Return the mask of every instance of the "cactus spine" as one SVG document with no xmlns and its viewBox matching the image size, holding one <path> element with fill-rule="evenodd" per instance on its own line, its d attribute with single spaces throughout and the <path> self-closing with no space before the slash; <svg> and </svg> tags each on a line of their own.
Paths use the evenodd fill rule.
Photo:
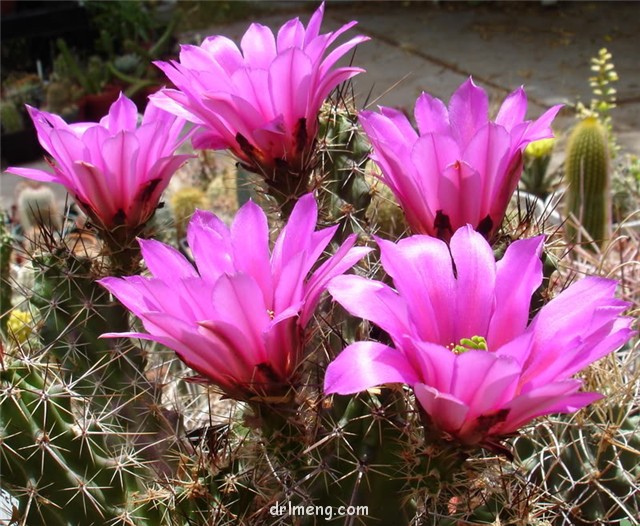
<svg viewBox="0 0 640 526">
<path fill-rule="evenodd" d="M 574 216 L 570 222 L 577 221 L 592 240 L 598 244 L 602 244 L 610 236 L 611 212 L 610 179 L 608 145 L 605 127 L 594 117 L 587 117 L 578 124 L 572 133 L 567 146 L 566 167 L 566 173 L 568 186 L 567 197 L 567 216 Z M 569 238 L 576 242 L 581 242 L 581 234 L 571 227 L 569 233 Z"/>
<path fill-rule="evenodd" d="M 12 245 L 13 239 L 4 224 L 0 233 L 0 335 L 6 336 L 7 325 L 9 317 L 9 312 L 12 306 L 12 293 L 10 275 L 10 262 L 13 249 Z"/>
<path fill-rule="evenodd" d="M 141 458 L 137 457 L 125 439 L 110 427 L 106 419 L 87 412 L 81 398 L 70 385 L 61 380 L 55 367 L 33 361 L 12 360 L 0 370 L 0 468 L 2 472 L 2 488 L 19 498 L 18 524 L 45 524 L 49 526 L 67 526 L 71 524 L 90 526 L 135 524 L 142 526 L 160 525 L 160 513 L 145 497 L 146 491 L 141 478 L 148 470 Z"/>
<path fill-rule="evenodd" d="M 640 436 L 638 432 L 640 418 L 629 403 L 593 411 L 585 420 L 563 416 L 552 422 L 537 425 L 535 433 L 521 436 L 517 442 L 517 453 L 527 472 L 527 480 L 533 483 L 550 503 L 547 512 L 552 526 L 568 524 L 583 526 L 595 524 L 620 525 L 625 524 L 638 524 L 632 519 L 640 517 L 640 507 L 638 481 L 640 477 Z"/>
<path fill-rule="evenodd" d="M 319 203 L 327 222 L 331 224 L 340 224 L 343 235 L 353 232 L 361 233 L 366 223 L 366 211 L 370 204 L 372 195 L 365 177 L 365 167 L 368 161 L 370 147 L 363 134 L 357 126 L 357 116 L 351 107 L 325 104 L 320 116 L 319 149 Z"/>
</svg>

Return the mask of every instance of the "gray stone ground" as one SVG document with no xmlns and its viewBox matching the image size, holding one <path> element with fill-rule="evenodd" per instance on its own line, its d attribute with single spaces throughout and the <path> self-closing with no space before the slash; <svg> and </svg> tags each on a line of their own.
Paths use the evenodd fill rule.
<svg viewBox="0 0 640 526">
<path fill-rule="evenodd" d="M 454 90 L 470 75 L 489 92 L 496 105 L 506 94 L 523 84 L 529 96 L 529 117 L 534 118 L 555 103 L 572 104 L 581 99 L 588 105 L 591 95 L 587 79 L 590 74 L 589 61 L 602 46 L 611 50 L 620 81 L 617 85 L 619 106 L 613 113 L 615 131 L 624 150 L 640 155 L 640 2 L 561 2 L 548 6 L 535 2 L 491 2 L 475 5 L 471 2 L 430 2 L 365 3 L 339 2 L 327 4 L 323 31 L 334 30 L 347 21 L 358 20 L 359 24 L 350 34 L 365 33 L 373 39 L 359 47 L 353 61 L 368 71 L 354 80 L 357 105 L 363 107 L 368 94 L 370 107 L 378 104 L 402 107 L 411 112 L 416 98 L 423 90 L 447 101 Z M 292 3 L 278 2 L 286 11 L 255 20 L 275 28 L 297 14 L 306 23 L 316 3 L 296 2 Z M 249 24 L 248 20 L 211 28 L 183 37 L 198 43 L 203 36 L 222 33 L 238 41 Z M 3 173 L 0 177 L 0 206 L 5 209 L 13 202 L 17 177 Z M 556 120 L 555 126 L 562 137 L 575 120 L 569 106 Z M 62 198 L 65 191 L 56 187 L 57 194 Z"/>
</svg>

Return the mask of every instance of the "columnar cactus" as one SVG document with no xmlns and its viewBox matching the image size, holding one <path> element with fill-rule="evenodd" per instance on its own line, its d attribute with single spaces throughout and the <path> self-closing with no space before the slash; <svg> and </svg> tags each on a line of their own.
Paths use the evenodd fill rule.
<svg viewBox="0 0 640 526">
<path fill-rule="evenodd" d="M 86 403 L 86 399 L 74 390 L 74 385 L 63 381 L 56 366 L 28 359 L 22 360 L 6 359 L 0 373 L 0 454 L 1 488 L 18 498 L 19 508 L 15 517 L 19 524 L 57 526 L 80 525 L 84 526 L 123 525 L 158 526 L 160 512 L 149 497 L 144 482 L 149 479 L 148 467 L 125 437 L 104 414 L 93 413 Z"/>
<path fill-rule="evenodd" d="M 10 273 L 10 263 L 13 250 L 12 244 L 14 239 L 7 230 L 6 226 L 2 225 L 0 232 L 0 336 L 6 336 L 6 329 L 9 316 L 9 312 L 12 306 L 12 291 Z"/>
<path fill-rule="evenodd" d="M 567 190 L 566 213 L 569 218 L 569 235 L 574 242 L 587 242 L 586 236 L 581 235 L 580 229 L 584 229 L 590 239 L 601 246 L 610 236 L 611 218 L 611 203 L 608 143 L 605 129 L 596 117 L 587 117 L 578 124 L 570 136 L 567 148 L 565 169 L 566 169 Z M 577 224 L 577 230 L 572 224 Z"/>
<path fill-rule="evenodd" d="M 517 454 L 525 469 L 527 480 L 540 489 L 541 497 L 549 502 L 546 512 L 552 526 L 568 524 L 583 526 L 598 524 L 616 525 L 633 524 L 632 518 L 640 517 L 640 502 L 638 498 L 640 490 L 640 417 L 635 411 L 631 402 L 624 404 L 597 408 L 582 418 L 561 417 L 537 426 L 534 431 L 519 438 L 517 442 Z"/>
<path fill-rule="evenodd" d="M 371 201 L 372 196 L 369 185 L 365 178 L 365 169 L 369 159 L 370 146 L 357 123 L 357 116 L 351 107 L 325 104 L 320 116 L 318 174 L 315 182 L 319 187 L 319 197 L 325 221 L 331 224 L 340 223 L 342 232 L 363 232 L 366 221 L 366 211 Z"/>
</svg>

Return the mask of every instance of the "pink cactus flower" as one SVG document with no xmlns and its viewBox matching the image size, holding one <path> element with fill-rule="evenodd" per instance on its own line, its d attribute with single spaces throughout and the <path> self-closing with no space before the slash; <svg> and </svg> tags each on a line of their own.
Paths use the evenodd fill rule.
<svg viewBox="0 0 640 526">
<path fill-rule="evenodd" d="M 99 281 L 142 321 L 146 332 L 111 334 L 105 336 L 127 336 L 156 341 L 176 351 L 179 357 L 205 380 L 221 387 L 227 395 L 244 400 L 267 396 L 284 396 L 291 385 L 302 359 L 304 330 L 329 280 L 353 266 L 370 249 L 353 247 L 357 237 L 351 235 L 334 254 L 312 272 L 314 266 L 334 235 L 337 226 L 315 232 L 318 208 L 312 194 L 307 194 L 298 201 L 287 224 L 280 233 L 270 255 L 269 246 L 269 230 L 266 216 L 260 207 L 250 201 L 240 209 L 230 229 L 210 212 L 197 211 L 188 226 L 188 242 L 195 261 L 195 267 L 175 249 L 154 240 L 140 240 L 143 257 L 153 277 L 106 278 Z"/>
<path fill-rule="evenodd" d="M 334 67 L 337 61 L 358 44 L 367 40 L 365 36 L 357 36 L 329 51 L 336 39 L 357 23 L 351 22 L 332 33 L 319 34 L 325 8 L 323 3 L 312 16 L 306 29 L 297 18 L 286 22 L 275 36 L 269 28 L 256 23 L 252 24 L 242 38 L 240 47 L 224 36 L 207 37 L 200 46 L 182 45 L 179 61 L 156 63 L 179 90 L 166 89 L 155 96 L 155 102 L 160 106 L 198 125 L 199 129 L 192 140 L 195 148 L 230 149 L 247 168 L 269 179 L 284 169 L 298 173 L 306 168 L 318 129 L 317 117 L 323 102 L 337 85 L 365 70 L 355 67 Z"/>
<path fill-rule="evenodd" d="M 133 102 L 122 94 L 99 123 L 87 122 L 68 124 L 58 116 L 26 106 L 35 125 L 40 144 L 53 159 L 50 163 L 53 173 L 37 169 L 12 167 L 6 171 L 34 180 L 62 184 L 100 229 L 111 230 L 120 227 L 135 229 L 150 219 L 158 205 L 160 197 L 174 172 L 192 155 L 173 155 L 183 140 L 179 137 L 185 121 L 150 104 L 146 108 L 141 125 L 137 126 L 137 109 Z"/>
<path fill-rule="evenodd" d="M 469 78 L 454 93 L 447 109 L 441 101 L 424 93 L 416 100 L 415 117 L 418 128 L 417 133 L 402 112 L 391 108 L 381 107 L 379 113 L 368 111 L 361 112 L 360 121 L 373 146 L 373 158 L 381 168 L 383 181 L 389 186 L 401 206 L 414 233 L 438 237 L 447 241 L 458 228 L 470 224 L 490 240 L 501 224 L 509 201 L 518 184 L 523 166 L 522 152 L 530 142 L 554 136 L 549 125 L 561 107 L 555 105 L 534 122 L 523 120 L 528 106 L 523 87 L 511 93 L 502 104 L 495 121 L 488 121 L 488 95 Z"/>
<path fill-rule="evenodd" d="M 542 237 L 519 240 L 510 245 L 502 259 L 497 264 L 487 240 L 468 225 L 455 232 L 448 245 L 438 239 L 420 234 L 394 243 L 378 239 L 383 267 L 393 279 L 395 287 L 353 275 L 336 277 L 329 285 L 331 295 L 353 315 L 372 321 L 389 335 L 393 346 L 373 341 L 351 343 L 328 367 L 325 380 L 325 393 L 350 394 L 383 384 L 402 383 L 411 386 L 420 405 L 436 428 L 464 444 L 490 446 L 540 415 L 574 411 L 600 398 L 598 393 L 579 392 L 581 381 L 570 377 L 589 364 L 622 346 L 632 335 L 631 318 L 619 316 L 629 305 L 613 297 L 617 282 L 590 276 L 573 284 L 543 307 L 529 324 L 530 299 L 542 281 Z"/>
</svg>

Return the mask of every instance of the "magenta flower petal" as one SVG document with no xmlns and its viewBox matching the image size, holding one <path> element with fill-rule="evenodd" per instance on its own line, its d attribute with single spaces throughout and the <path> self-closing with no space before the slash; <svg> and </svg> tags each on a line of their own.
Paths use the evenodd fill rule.
<svg viewBox="0 0 640 526">
<path fill-rule="evenodd" d="M 537 237 L 515 241 L 507 249 L 503 257 L 496 265 L 495 294 L 495 309 L 492 316 L 487 341 L 492 348 L 499 348 L 523 332 L 528 324 L 531 299 L 533 294 L 541 284 L 543 280 L 541 255 L 544 239 L 541 235 Z"/>
<path fill-rule="evenodd" d="M 563 105 L 556 105 L 551 108 L 535 121 L 528 123 L 520 143 L 518 146 L 532 142 L 552 136 L 551 124 L 558 112 L 562 109 Z"/>
<path fill-rule="evenodd" d="M 475 200 L 479 209 L 476 216 L 477 220 L 470 224 L 478 224 L 483 220 L 490 219 L 491 223 L 499 224 L 505 209 L 519 179 L 519 172 L 508 169 L 515 155 L 511 150 L 511 137 L 506 129 L 493 123 L 489 124 L 478 131 L 471 140 L 462 154 L 469 164 L 475 168 L 479 174 L 495 174 L 495 177 L 485 178 L 483 182 L 475 195 Z M 474 194 L 467 192 L 468 199 L 473 199 Z"/>
<path fill-rule="evenodd" d="M 325 8 L 322 4 L 312 16 L 306 29 L 297 18 L 286 22 L 275 35 L 270 29 L 259 24 L 252 24 L 241 39 L 240 48 L 227 38 L 217 36 L 206 38 L 200 46 L 182 46 L 179 61 L 156 63 L 179 90 L 166 90 L 152 97 L 163 108 L 189 120 L 201 128 L 194 136 L 193 144 L 198 148 L 230 149 L 248 168 L 270 179 L 284 163 L 292 170 L 303 170 L 308 163 L 318 129 L 317 118 L 323 101 L 338 84 L 362 71 L 351 67 L 335 68 L 336 63 L 356 45 L 369 39 L 360 35 L 334 48 L 335 40 L 356 23 L 349 23 L 333 33 L 319 34 Z"/>
<path fill-rule="evenodd" d="M 218 319 L 226 323 L 235 325 L 248 340 L 249 346 L 263 362 L 266 357 L 260 351 L 263 344 L 261 335 L 268 325 L 270 318 L 267 305 L 257 284 L 253 278 L 243 273 L 239 273 L 232 275 L 224 275 L 219 278 L 214 286 L 212 301 L 215 307 Z"/>
<path fill-rule="evenodd" d="M 413 386 L 416 397 L 420 404 L 430 416 L 437 427 L 453 434 L 455 433 L 462 427 L 469 412 L 469 407 L 452 395 L 448 393 L 439 391 L 434 388 L 422 383 L 417 383 Z"/>
<path fill-rule="evenodd" d="M 271 304 L 273 295 L 272 275 L 270 269 L 269 236 L 269 229 L 266 217 L 260 207 L 253 202 L 249 202 L 239 210 L 231 227 L 231 244 L 233 248 L 233 257 L 237 271 L 246 273 L 254 277 L 262 292 L 265 302 Z"/>
<path fill-rule="evenodd" d="M 290 48 L 279 53 L 269 68 L 268 87 L 273 107 L 280 109 L 287 135 L 292 147 L 289 151 L 294 152 L 294 148 L 298 147 L 293 136 L 299 119 L 304 118 L 310 89 L 311 76 L 313 64 L 310 58 L 300 48 Z"/>
<path fill-rule="evenodd" d="M 542 308 L 532 322 L 528 321 L 531 296 L 542 281 L 542 237 L 517 241 L 509 246 L 502 260 L 496 264 L 490 244 L 468 224 L 451 235 L 449 247 L 444 241 L 426 236 L 414 236 L 395 243 L 379 240 L 382 266 L 393 280 L 395 289 L 383 283 L 355 276 L 339 276 L 328 286 L 333 298 L 351 313 L 372 322 L 390 335 L 395 349 L 373 342 L 352 344 L 329 365 L 325 385 L 332 392 L 348 393 L 389 382 L 404 382 L 413 388 L 417 399 L 435 428 L 467 445 L 489 445 L 494 444 L 538 416 L 559 412 L 572 412 L 597 399 L 598 393 L 580 393 L 581 382 L 570 377 L 594 361 L 620 347 L 632 336 L 631 319 L 620 315 L 630 305 L 614 298 L 615 282 L 598 278 L 587 278 L 571 286 Z"/>
<path fill-rule="evenodd" d="M 456 230 L 468 224 L 491 240 L 500 225 L 510 199 L 517 186 L 522 170 L 522 153 L 528 144 L 535 140 L 553 136 L 550 124 L 560 107 L 553 107 L 534 122 L 524 120 L 526 109 L 526 96 L 522 88 L 511 93 L 503 103 L 495 122 L 488 121 L 488 96 L 470 78 L 461 85 L 452 96 L 448 108 L 440 101 L 424 93 L 417 99 L 414 111 L 419 133 L 413 129 L 407 117 L 401 112 L 388 108 L 380 108 L 380 113 L 361 112 L 359 120 L 373 147 L 372 159 L 379 165 L 383 180 L 393 192 L 404 211 L 412 231 L 417 234 L 426 234 L 448 241 Z"/>
<path fill-rule="evenodd" d="M 248 67 L 255 69 L 268 69 L 271 63 L 277 55 L 275 38 L 271 30 L 262 24 L 252 23 L 249 28 L 242 38 L 241 43 L 242 54 Z"/>
<path fill-rule="evenodd" d="M 195 268 L 177 250 L 156 241 L 140 241 L 143 255 L 152 277 L 105 278 L 99 282 L 140 319 L 146 331 L 135 336 L 159 342 L 175 350 L 179 357 L 205 379 L 219 386 L 229 396 L 243 400 L 266 396 L 284 396 L 295 382 L 303 356 L 306 326 L 328 281 L 353 266 L 369 249 L 352 247 L 356 238 L 351 238 L 319 267 L 317 261 L 335 233 L 335 228 L 316 231 L 317 207 L 313 195 L 301 197 L 294 208 L 289 223 L 283 228 L 272 255 L 269 250 L 269 230 L 266 215 L 254 202 L 248 202 L 239 210 L 230 229 L 210 212 L 197 211 L 189 223 L 187 238 L 195 263 Z"/>
<path fill-rule="evenodd" d="M 507 96 L 500 108 L 496 117 L 495 123 L 505 128 L 508 133 L 517 125 L 523 122 L 525 118 L 527 107 L 527 97 L 524 89 L 522 86 Z"/>
<path fill-rule="evenodd" d="M 508 402 L 512 399 L 517 391 L 521 369 L 515 360 L 484 351 L 477 351 L 471 350 L 456 357 L 456 366 L 450 389 L 456 397 L 465 403 L 470 409 L 469 418 L 474 418 L 490 412 Z"/>
<path fill-rule="evenodd" d="M 111 134 L 115 134 L 122 130 L 135 132 L 137 125 L 137 117 L 138 113 L 135 104 L 121 93 L 118 99 L 110 108 L 108 115 L 104 117 L 100 120 L 100 126 L 107 129 Z"/>
<path fill-rule="evenodd" d="M 97 226 L 109 230 L 125 226 L 133 235 L 136 229 L 148 221 L 157 207 L 160 196 L 174 172 L 191 156 L 173 154 L 182 141 L 179 136 L 185 122 L 148 104 L 141 127 L 137 127 L 137 111 L 134 104 L 122 94 L 111 107 L 109 114 L 101 119 L 100 123 L 76 123 L 68 126 L 60 117 L 32 108 L 28 110 L 36 128 L 41 145 L 53 159 L 54 174 L 43 171 L 8 168 L 9 172 L 31 179 L 61 183 Z"/>
<path fill-rule="evenodd" d="M 576 373 L 590 363 L 608 354 L 626 342 L 635 333 L 629 328 L 633 319 L 619 316 L 630 305 L 613 297 L 616 286 L 616 281 L 593 277 L 588 277 L 575 283 L 546 305 L 531 322 L 535 351 L 529 359 L 523 380 L 532 386 L 539 386 Z"/>
<path fill-rule="evenodd" d="M 232 273 L 236 271 L 233 260 L 233 252 L 230 233 L 228 227 L 218 218 L 212 214 L 199 210 L 194 213 L 187 229 L 187 241 L 195 259 L 198 271 L 202 278 L 213 282 L 225 273 Z"/>
<path fill-rule="evenodd" d="M 60 180 L 57 174 L 52 174 L 48 172 L 42 170 L 30 168 L 15 167 L 11 167 L 7 169 L 9 173 L 37 181 L 46 182 L 60 183 Z"/>
<path fill-rule="evenodd" d="M 352 267 L 372 250 L 371 248 L 363 247 L 352 248 L 356 241 L 356 235 L 350 235 L 336 252 L 334 256 L 321 265 L 308 281 L 307 288 L 307 299 L 304 308 L 301 313 L 301 322 L 304 323 L 308 322 L 319 300 L 322 293 L 333 278 L 342 274 Z"/>
<path fill-rule="evenodd" d="M 433 133 L 442 134 L 446 134 L 450 133 L 449 115 L 446 106 L 438 99 L 432 97 L 428 94 L 423 92 L 416 101 L 415 110 L 415 118 L 421 136 Z"/>
<path fill-rule="evenodd" d="M 513 432 L 530 421 L 539 416 L 552 413 L 569 413 L 574 412 L 603 397 L 597 393 L 578 392 L 582 382 L 576 380 L 565 380 L 540 387 L 514 398 L 505 408 L 509 410 L 509 415 L 505 423 L 499 426 L 500 433 L 508 434 Z"/>
<path fill-rule="evenodd" d="M 334 278 L 330 283 L 328 289 L 333 298 L 345 308 L 350 314 L 373 322 L 388 333 L 395 341 L 400 341 L 403 335 L 407 334 L 411 331 L 408 311 L 405 302 L 395 291 L 383 283 L 370 280 L 359 276 L 349 275 Z M 368 301 L 362 301 L 366 297 Z"/>
<path fill-rule="evenodd" d="M 155 240 L 144 240 L 140 239 L 139 242 L 145 263 L 156 279 L 169 280 L 175 277 L 182 279 L 192 277 L 196 277 L 197 273 L 193 267 L 179 251 L 172 247 Z"/>
<path fill-rule="evenodd" d="M 358 342 L 345 348 L 335 360 L 328 366 L 325 377 L 324 390 L 326 394 L 352 394 L 379 385 L 391 383 L 401 383 L 414 384 L 418 379 L 413 369 L 401 352 L 377 342 Z"/>
<path fill-rule="evenodd" d="M 494 301 L 495 285 L 495 262 L 492 250 L 483 237 L 473 230 L 469 225 L 460 229 L 455 233 L 450 242 L 451 256 L 456 266 L 456 281 L 457 289 L 455 311 L 457 315 L 456 329 L 453 342 L 457 342 L 464 337 L 488 334 Z"/>
<path fill-rule="evenodd" d="M 310 238 L 314 232 L 317 221 L 317 204 L 312 194 L 308 194 L 298 200 L 289 218 L 288 225 L 292 225 L 292 228 L 285 227 L 280 233 L 273 248 L 272 260 L 276 269 L 282 267 L 286 261 L 294 257 L 300 246 L 306 247 Z"/>
<path fill-rule="evenodd" d="M 488 97 L 485 91 L 474 84 L 472 79 L 468 78 L 452 95 L 449 106 L 449 117 L 452 133 L 458 144 L 463 145 L 468 144 L 477 131 L 483 127 L 488 123 L 488 108 L 489 104 Z"/>
<path fill-rule="evenodd" d="M 397 290 L 414 312 L 413 323 L 421 338 L 430 341 L 446 342 L 445 346 L 455 341 L 455 313 L 456 284 L 449 250 L 446 244 L 438 239 L 425 236 L 414 236 L 401 240 L 396 244 L 377 238 L 381 251 L 381 262 L 386 271 L 393 279 Z"/>
</svg>

